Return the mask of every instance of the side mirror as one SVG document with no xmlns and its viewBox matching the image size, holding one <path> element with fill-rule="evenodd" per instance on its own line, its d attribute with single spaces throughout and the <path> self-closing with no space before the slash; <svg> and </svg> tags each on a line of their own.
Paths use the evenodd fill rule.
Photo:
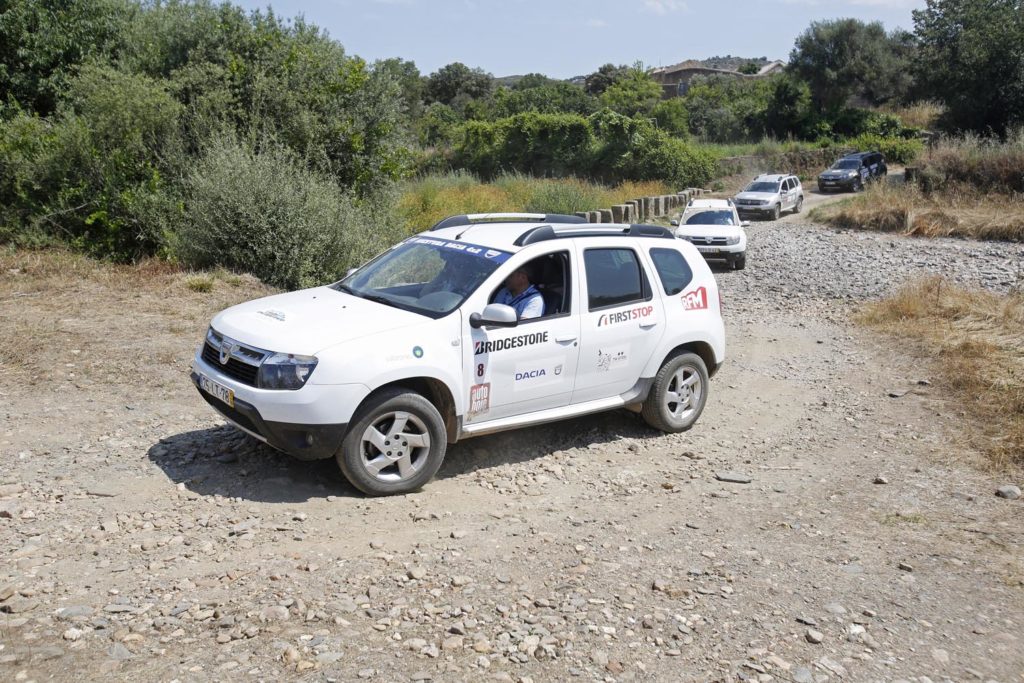
<svg viewBox="0 0 1024 683">
<path fill-rule="evenodd" d="M 514 327 L 518 326 L 518 317 L 514 309 L 508 305 L 500 304 L 489 304 L 484 309 L 482 313 L 472 313 L 469 318 L 470 325 L 474 328 L 489 327 L 499 327 L 503 328 Z"/>
<path fill-rule="evenodd" d="M 750 226 L 750 222 L 748 221 L 741 221 L 740 226 L 745 228 Z"/>
<path fill-rule="evenodd" d="M 670 225 L 673 226 L 677 226 L 679 225 L 679 221 L 676 219 L 671 219 L 670 221 Z"/>
</svg>

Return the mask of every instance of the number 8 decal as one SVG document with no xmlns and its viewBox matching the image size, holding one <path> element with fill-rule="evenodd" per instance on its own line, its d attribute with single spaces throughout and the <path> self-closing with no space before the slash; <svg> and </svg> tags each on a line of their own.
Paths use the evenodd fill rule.
<svg viewBox="0 0 1024 683">
<path fill-rule="evenodd" d="M 477 377 L 483 377 L 484 373 L 485 366 L 482 363 L 477 365 L 477 371 L 476 373 Z"/>
</svg>

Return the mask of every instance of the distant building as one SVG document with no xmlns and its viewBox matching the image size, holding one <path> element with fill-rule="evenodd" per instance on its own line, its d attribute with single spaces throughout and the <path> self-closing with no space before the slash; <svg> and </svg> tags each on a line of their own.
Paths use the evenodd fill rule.
<svg viewBox="0 0 1024 683">
<path fill-rule="evenodd" d="M 772 61 L 762 66 L 756 74 L 745 74 L 729 69 L 710 68 L 699 61 L 688 60 L 675 65 L 653 69 L 650 73 L 651 77 L 662 86 L 665 97 L 681 96 L 688 90 L 690 81 L 696 76 L 725 76 L 743 79 L 753 79 L 762 78 L 782 72 L 786 66 L 784 62 L 778 60 Z"/>
</svg>

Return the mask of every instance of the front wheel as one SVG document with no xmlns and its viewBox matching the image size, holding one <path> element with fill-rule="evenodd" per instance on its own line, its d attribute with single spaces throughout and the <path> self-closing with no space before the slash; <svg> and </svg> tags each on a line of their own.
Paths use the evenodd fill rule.
<svg viewBox="0 0 1024 683">
<path fill-rule="evenodd" d="M 403 389 L 394 389 L 372 396 L 357 413 L 336 456 L 339 467 L 350 482 L 363 493 L 374 496 L 403 494 L 419 489 L 433 477 L 443 462 L 447 444 L 447 435 L 443 419 L 433 404 L 419 394 Z"/>
<path fill-rule="evenodd" d="M 741 270 L 745 269 L 746 261 L 745 251 L 735 257 L 732 261 L 732 268 L 735 270 Z"/>
<path fill-rule="evenodd" d="M 667 359 L 656 375 L 649 394 L 642 406 L 641 414 L 649 426 L 664 432 L 680 432 L 690 429 L 699 417 L 706 403 L 709 384 L 708 372 L 705 364 L 701 357 L 693 353 L 682 353 Z"/>
<path fill-rule="evenodd" d="M 781 213 L 781 202 L 775 205 L 773 209 L 772 216 L 772 220 L 776 221 L 780 219 Z"/>
<path fill-rule="evenodd" d="M 798 199 L 796 204 L 794 208 L 794 214 L 799 214 L 802 210 L 804 199 L 801 195 Z"/>
<path fill-rule="evenodd" d="M 854 184 L 853 188 L 854 192 L 862 192 L 864 189 L 864 185 L 862 179 L 857 179 Z"/>
</svg>

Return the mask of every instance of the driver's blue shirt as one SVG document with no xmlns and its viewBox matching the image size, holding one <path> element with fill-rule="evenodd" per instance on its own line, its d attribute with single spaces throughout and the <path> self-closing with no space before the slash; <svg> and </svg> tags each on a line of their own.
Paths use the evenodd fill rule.
<svg viewBox="0 0 1024 683">
<path fill-rule="evenodd" d="M 508 305 L 515 310 L 519 319 L 525 319 L 541 317 L 544 313 L 544 301 L 542 296 L 535 286 L 531 285 L 518 295 L 514 296 L 504 287 L 499 291 L 493 303 Z"/>
</svg>

